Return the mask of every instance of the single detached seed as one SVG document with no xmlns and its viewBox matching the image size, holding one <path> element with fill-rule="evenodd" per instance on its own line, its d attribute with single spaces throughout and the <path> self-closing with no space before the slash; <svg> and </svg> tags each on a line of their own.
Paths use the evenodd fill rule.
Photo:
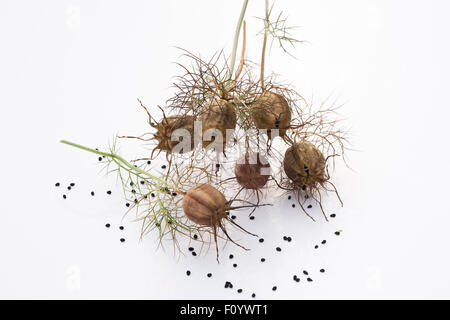
<svg viewBox="0 0 450 320">
<path fill-rule="evenodd" d="M 162 165 L 161 167 L 162 169 L 166 169 L 166 165 Z"/>
<path fill-rule="evenodd" d="M 283 240 L 287 241 L 287 237 L 285 236 L 283 236 Z"/>
<path fill-rule="evenodd" d="M 307 278 L 308 283 L 309 282 L 310 282 L 314 281 L 310 278 Z"/>
<path fill-rule="evenodd" d="M 325 244 L 326 242 L 326 240 L 324 240 L 320 243 Z"/>
<path fill-rule="evenodd" d="M 308 273 L 305 269 L 303 272 L 304 275 L 308 275 Z"/>
<path fill-rule="evenodd" d="M 194 250 L 192 253 L 193 256 L 197 256 L 196 252 Z"/>
<path fill-rule="evenodd" d="M 233 264 L 233 267 L 236 268 L 237 266 L 237 264 Z"/>
<path fill-rule="evenodd" d="M 172 196 L 177 196 L 177 194 L 178 193 L 174 192 L 173 191 Z"/>
<path fill-rule="evenodd" d="M 263 237 L 262 239 L 261 237 L 259 240 L 260 243 L 263 243 L 264 241 Z"/>
<path fill-rule="evenodd" d="M 292 197 L 290 196 L 288 196 L 288 200 L 291 200 Z"/>
<path fill-rule="evenodd" d="M 187 276 L 190 276 L 191 272 L 192 271 L 187 270 L 186 273 Z"/>
<path fill-rule="evenodd" d="M 233 215 L 232 214 L 231 219 L 235 220 L 233 219 L 236 219 L 236 217 L 237 216 Z"/>
<path fill-rule="evenodd" d="M 292 207 L 295 208 L 295 204 L 292 204 Z"/>
<path fill-rule="evenodd" d="M 147 161 L 147 164 L 150 165 L 151 163 L 151 161 Z"/>
<path fill-rule="evenodd" d="M 277 289 L 277 286 L 275 286 L 271 289 L 274 291 L 278 290 Z"/>
<path fill-rule="evenodd" d="M 119 227 L 120 230 L 124 230 L 124 227 L 122 226 Z"/>
<path fill-rule="evenodd" d="M 189 247 L 188 250 L 192 252 L 193 250 L 194 252 L 194 248 L 193 247 Z"/>
<path fill-rule="evenodd" d="M 238 289 L 237 291 L 238 293 L 242 293 L 243 290 L 242 289 Z"/>
<path fill-rule="evenodd" d="M 261 258 L 261 262 L 265 262 L 267 260 L 265 258 Z"/>
<path fill-rule="evenodd" d="M 112 191 L 108 190 L 107 193 L 109 195 L 111 195 Z"/>
<path fill-rule="evenodd" d="M 102 157 L 100 157 L 99 156 L 98 161 L 102 161 Z"/>
<path fill-rule="evenodd" d="M 151 197 L 155 197 L 155 194 L 153 193 L 151 193 Z"/>
<path fill-rule="evenodd" d="M 320 269 L 320 272 L 323 273 L 325 272 L 325 269 Z"/>
<path fill-rule="evenodd" d="M 250 220 L 254 220 L 256 218 L 254 216 L 250 216 L 249 218 Z"/>
<path fill-rule="evenodd" d="M 254 292 L 251 297 L 253 298 L 257 297 L 256 296 Z"/>
<path fill-rule="evenodd" d="M 130 207 L 130 203 L 126 203 L 126 207 Z"/>
<path fill-rule="evenodd" d="M 314 248 L 317 249 L 320 247 L 317 245 L 316 244 Z"/>
<path fill-rule="evenodd" d="M 64 199 L 68 198 L 67 197 L 64 193 L 63 198 Z"/>
<path fill-rule="evenodd" d="M 135 201 L 133 202 L 138 203 L 138 200 L 136 199 L 133 200 Z"/>
<path fill-rule="evenodd" d="M 207 276 L 208 277 L 210 278 L 212 275 L 212 273 L 208 273 Z"/>
<path fill-rule="evenodd" d="M 287 237 L 287 241 L 290 242 L 292 241 L 292 238 L 291 237 Z"/>
<path fill-rule="evenodd" d="M 140 181 L 140 184 L 143 185 L 145 184 L 145 181 L 141 180 L 143 181 Z"/>
<path fill-rule="evenodd" d="M 75 183 L 70 183 L 70 186 L 73 187 L 75 186 Z"/>
<path fill-rule="evenodd" d="M 308 209 L 312 208 L 312 205 L 308 205 L 307 208 L 310 208 Z"/>
<path fill-rule="evenodd" d="M 71 190 L 71 187 L 69 186 L 66 188 L 69 190 Z"/>
<path fill-rule="evenodd" d="M 336 216 L 336 214 L 331 214 L 330 217 L 335 218 Z"/>
<path fill-rule="evenodd" d="M 60 185 L 60 183 L 58 182 L 54 184 L 56 185 L 54 186 L 59 187 Z"/>
<path fill-rule="evenodd" d="M 193 237 L 195 239 L 197 239 L 198 237 L 195 233 Z"/>
<path fill-rule="evenodd" d="M 335 235 L 339 236 L 341 234 L 339 233 L 341 232 L 337 231 L 336 230 Z"/>
<path fill-rule="evenodd" d="M 281 252 L 281 248 L 279 246 L 278 248 L 277 246 L 276 251 Z"/>
<path fill-rule="evenodd" d="M 216 164 L 216 167 L 219 168 L 220 166 L 220 164 Z"/>
<path fill-rule="evenodd" d="M 110 228 L 110 224 L 108 222 L 105 226 L 106 228 Z"/>
<path fill-rule="evenodd" d="M 131 191 L 132 193 L 136 193 L 136 190 L 132 189 Z"/>
<path fill-rule="evenodd" d="M 122 238 L 120 240 L 122 243 L 126 241 L 124 240 L 126 239 Z"/>
<path fill-rule="evenodd" d="M 229 259 L 233 259 L 234 257 L 231 253 L 229 256 Z"/>
<path fill-rule="evenodd" d="M 94 196 L 95 195 L 94 191 L 91 191 L 91 196 Z"/>
</svg>

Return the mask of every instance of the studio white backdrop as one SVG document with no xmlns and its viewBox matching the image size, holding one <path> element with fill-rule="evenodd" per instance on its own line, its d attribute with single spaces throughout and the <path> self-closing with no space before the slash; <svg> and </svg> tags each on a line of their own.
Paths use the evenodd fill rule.
<svg viewBox="0 0 450 320">
<path fill-rule="evenodd" d="M 181 47 L 206 57 L 221 49 L 230 52 L 235 25 L 242 1 L 197 0 L 183 1 L 17 1 L 1 0 L 0 7 L 0 96 L 2 154 L 1 158 L 0 249 L 0 298 L 89 299 L 101 298 L 178 299 L 226 299 L 249 298 L 254 291 L 258 298 L 277 299 L 348 298 L 450 298 L 449 249 L 450 209 L 448 203 L 448 140 L 450 52 L 449 38 L 448 1 L 358 0 L 276 1 L 274 11 L 283 10 L 291 24 L 299 26 L 294 36 L 307 41 L 297 46 L 295 60 L 273 46 L 266 65 L 305 96 L 312 96 L 319 102 L 330 94 L 345 106 L 340 110 L 351 129 L 353 147 L 358 150 L 349 154 L 351 170 L 340 166 L 334 176 L 345 202 L 334 220 L 312 222 L 293 209 L 285 197 L 277 200 L 272 208 L 258 210 L 252 224 L 243 212 L 238 218 L 243 225 L 261 233 L 266 240 L 266 247 L 242 234 L 235 233 L 239 240 L 253 250 L 247 253 L 229 245 L 223 250 L 223 262 L 218 266 L 213 252 L 198 257 L 173 255 L 170 245 L 163 252 L 151 236 L 139 242 L 139 224 L 132 222 L 132 217 L 123 217 L 125 206 L 115 179 L 99 173 L 96 157 L 57 143 L 63 138 L 94 147 L 106 147 L 114 134 L 138 134 L 149 130 L 145 117 L 135 98 L 154 108 L 170 97 L 172 78 L 181 71 L 173 62 L 179 58 Z M 258 62 L 261 48 L 260 30 L 264 1 L 250 0 L 246 19 L 248 30 L 247 57 Z M 294 283 L 292 274 L 300 274 L 307 269 L 315 281 Z M 123 150 L 131 157 L 142 151 L 137 146 Z M 222 288 L 225 280 L 235 283 L 233 291 Z M 227 256 L 234 253 L 238 268 L 233 268 Z M 326 238 L 328 243 L 317 251 L 313 246 Z M 294 238 L 292 245 L 281 240 L 284 234 Z M 77 183 L 71 192 L 62 190 L 71 182 Z M 344 230 L 339 238 L 332 234 L 337 228 Z M 284 250 L 278 255 L 273 248 L 279 245 Z M 263 256 L 267 258 L 267 264 L 258 263 Z M 244 290 L 240 295 L 235 292 L 238 287 Z M 214 273 L 210 280 L 204 275 Z"/>
</svg>

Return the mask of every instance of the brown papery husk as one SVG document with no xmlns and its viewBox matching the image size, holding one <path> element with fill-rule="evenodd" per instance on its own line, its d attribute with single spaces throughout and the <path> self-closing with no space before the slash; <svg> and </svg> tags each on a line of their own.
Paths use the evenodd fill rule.
<svg viewBox="0 0 450 320">
<path fill-rule="evenodd" d="M 160 122 L 156 124 L 157 133 L 154 134 L 154 138 L 159 142 L 155 148 L 152 153 L 152 158 L 154 150 L 166 151 L 169 155 L 173 150 L 181 141 L 172 141 L 171 138 L 174 131 L 178 129 L 184 129 L 188 131 L 190 135 L 191 139 L 190 150 L 185 150 L 181 149 L 179 153 L 190 152 L 194 147 L 194 117 L 189 115 L 175 115 L 166 117 Z"/>
<path fill-rule="evenodd" d="M 266 91 L 261 94 L 251 106 L 251 116 L 256 128 L 261 129 L 266 129 L 270 140 L 272 136 L 270 130 L 278 128 L 280 137 L 284 137 L 287 129 L 289 129 L 291 121 L 292 111 L 288 103 L 284 97 L 276 92 Z"/>
<path fill-rule="evenodd" d="M 328 179 L 325 171 L 326 161 L 322 153 L 310 142 L 300 142 L 294 144 L 286 150 L 283 165 L 286 175 L 299 187 L 304 189 L 307 188 L 311 189 L 323 184 Z"/>
<path fill-rule="evenodd" d="M 208 129 L 216 129 L 220 131 L 222 135 L 222 141 L 219 140 L 219 137 L 215 137 L 209 141 L 202 141 L 203 148 L 205 148 L 214 142 L 222 143 L 222 151 L 224 151 L 226 142 L 226 129 L 235 129 L 237 120 L 237 117 L 235 109 L 232 103 L 222 99 L 214 99 L 206 104 L 202 109 L 201 113 L 197 119 L 202 122 L 202 137 Z"/>
<path fill-rule="evenodd" d="M 265 186 L 270 176 L 271 175 L 262 173 L 267 173 L 270 169 L 270 165 L 265 157 L 258 153 L 254 154 L 251 154 L 247 152 L 244 157 L 237 162 L 235 166 L 235 174 L 237 182 L 245 189 L 258 190 Z M 250 163 L 255 162 L 257 163 Z"/>
<path fill-rule="evenodd" d="M 227 232 L 223 223 L 225 220 L 247 233 L 251 235 L 256 236 L 241 227 L 231 219 L 229 218 L 227 214 L 230 210 L 247 207 L 249 206 L 233 207 L 231 205 L 232 201 L 227 201 L 224 194 L 209 184 L 199 184 L 190 188 L 183 197 L 182 204 L 184 213 L 189 220 L 201 226 L 211 227 L 216 245 L 217 258 L 218 260 L 218 252 L 217 235 L 220 228 L 228 240 L 240 247 L 246 250 L 248 250 L 231 239 Z"/>
</svg>

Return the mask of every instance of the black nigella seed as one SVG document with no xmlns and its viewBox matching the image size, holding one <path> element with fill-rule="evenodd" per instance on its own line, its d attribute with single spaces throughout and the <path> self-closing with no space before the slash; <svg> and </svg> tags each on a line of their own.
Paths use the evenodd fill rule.
<svg viewBox="0 0 450 320">
<path fill-rule="evenodd" d="M 198 237 L 195 233 L 193 236 L 194 239 L 197 239 Z"/>
<path fill-rule="evenodd" d="M 309 282 L 310 282 L 314 281 L 310 278 L 307 278 L 308 283 Z"/>
<path fill-rule="evenodd" d="M 283 236 L 283 240 L 287 241 L 287 237 L 285 236 Z"/>
<path fill-rule="evenodd" d="M 192 271 L 187 270 L 186 273 L 187 276 L 190 276 L 191 272 Z"/>
<path fill-rule="evenodd" d="M 120 242 L 124 243 L 122 242 L 125 242 L 125 240 L 126 239 L 122 238 L 121 237 Z"/>
<path fill-rule="evenodd" d="M 189 247 L 188 250 L 192 252 L 193 250 L 194 252 L 194 248 L 193 247 Z"/>
<path fill-rule="evenodd" d="M 308 273 L 305 269 L 303 272 L 304 275 L 308 275 Z"/>
<path fill-rule="evenodd" d="M 249 218 L 250 220 L 254 220 L 256 218 L 254 216 L 250 216 Z"/>
<path fill-rule="evenodd" d="M 63 198 L 64 199 L 68 198 L 67 197 L 64 193 Z"/>
<path fill-rule="evenodd" d="M 320 272 L 323 273 L 325 272 L 325 269 L 320 269 Z"/>
<path fill-rule="evenodd" d="M 267 260 L 265 258 L 261 258 L 261 262 L 265 262 Z"/>
<path fill-rule="evenodd" d="M 177 194 L 178 193 L 174 192 L 173 191 L 172 196 L 177 196 Z"/>
<path fill-rule="evenodd" d="M 133 202 L 138 203 L 138 200 L 136 199 L 133 200 L 135 201 Z"/>
<path fill-rule="evenodd" d="M 335 218 L 336 216 L 336 214 L 331 214 L 330 217 Z"/>
<path fill-rule="evenodd" d="M 341 234 L 339 233 L 341 232 L 337 231 L 336 230 L 335 235 L 339 236 Z"/>
<path fill-rule="evenodd" d="M 140 181 L 140 184 L 143 185 L 145 184 L 145 181 L 141 180 L 143 181 Z"/>
<path fill-rule="evenodd" d="M 320 243 L 325 244 L 326 242 L 326 240 L 324 240 Z"/>
<path fill-rule="evenodd" d="M 151 161 L 147 161 L 147 164 L 150 165 L 151 163 Z"/>
<path fill-rule="evenodd" d="M 288 200 L 291 200 L 292 197 L 290 196 L 288 196 Z"/>
<path fill-rule="evenodd" d="M 298 278 L 294 279 L 296 282 L 300 282 L 300 278 L 296 277 Z"/>
<path fill-rule="evenodd" d="M 192 253 L 193 256 L 197 256 L 196 252 L 194 250 Z"/>
<path fill-rule="evenodd" d="M 232 214 L 231 219 L 235 220 L 233 219 L 236 219 L 236 217 L 237 216 L 233 215 Z"/>
<path fill-rule="evenodd" d="M 243 290 L 242 289 L 238 289 L 237 291 L 238 293 L 242 293 Z"/>
<path fill-rule="evenodd" d="M 91 191 L 91 196 L 94 196 L 95 195 L 94 191 Z"/>
<path fill-rule="evenodd" d="M 153 193 L 151 193 L 151 197 L 155 197 L 155 194 Z"/>
<path fill-rule="evenodd" d="M 69 190 L 71 190 L 71 187 L 69 186 L 66 188 Z"/>
<path fill-rule="evenodd" d="M 133 186 L 134 184 L 135 183 L 131 181 L 130 184 L 130 186 Z"/>
<path fill-rule="evenodd" d="M 166 165 L 162 165 L 161 167 L 162 169 L 166 169 Z"/>
<path fill-rule="evenodd" d="M 312 205 L 308 205 L 307 208 L 310 208 L 308 209 L 312 208 Z"/>
<path fill-rule="evenodd" d="M 295 208 L 295 204 L 292 204 L 292 207 Z"/>
<path fill-rule="evenodd" d="M 231 253 L 229 256 L 229 259 L 233 259 L 234 257 Z"/>
<path fill-rule="evenodd" d="M 237 266 L 237 264 L 233 264 L 233 267 L 236 268 Z"/>
<path fill-rule="evenodd" d="M 73 187 L 75 186 L 75 183 L 70 183 L 70 186 Z"/>
<path fill-rule="evenodd" d="M 292 241 L 292 238 L 291 237 L 287 237 L 287 241 L 290 242 Z"/>
<path fill-rule="evenodd" d="M 220 166 L 220 164 L 216 164 L 216 167 L 219 168 Z"/>
<path fill-rule="evenodd" d="M 316 244 L 314 248 L 317 249 L 320 247 L 317 245 Z"/>
<path fill-rule="evenodd" d="M 297 275 L 294 275 L 293 278 L 293 280 L 296 280 L 298 278 Z"/>
<path fill-rule="evenodd" d="M 107 193 L 109 195 L 111 195 L 112 191 L 108 190 Z"/>
<path fill-rule="evenodd" d="M 102 157 L 100 157 L 99 156 L 98 161 L 102 161 Z"/>
<path fill-rule="evenodd" d="M 253 298 L 257 297 L 256 296 L 254 292 L 251 297 Z"/>
<path fill-rule="evenodd" d="M 124 230 L 124 227 L 122 226 L 119 227 L 120 230 Z"/>
<path fill-rule="evenodd" d="M 136 190 L 132 189 L 131 191 L 132 193 L 136 193 Z"/>
<path fill-rule="evenodd" d="M 105 226 L 106 228 L 110 228 L 110 224 L 108 222 Z"/>
<path fill-rule="evenodd" d="M 211 273 L 208 273 L 207 276 L 208 277 L 210 278 L 212 275 Z"/>
<path fill-rule="evenodd" d="M 280 252 L 282 250 L 280 249 L 282 248 L 278 247 L 277 246 L 276 251 Z"/>
<path fill-rule="evenodd" d="M 304 185 L 301 187 L 303 191 L 306 190 L 306 186 Z"/>
<path fill-rule="evenodd" d="M 271 289 L 274 291 L 278 290 L 277 289 L 277 287 L 275 286 Z"/>
<path fill-rule="evenodd" d="M 261 237 L 259 240 L 260 243 L 263 243 L 264 241 L 263 237 L 262 239 Z"/>
<path fill-rule="evenodd" d="M 126 207 L 130 207 L 130 203 L 126 203 L 126 205 L 125 203 Z"/>
<path fill-rule="evenodd" d="M 228 212 L 226 212 L 226 214 L 228 217 L 230 213 Z"/>
<path fill-rule="evenodd" d="M 58 182 L 54 184 L 56 185 L 54 186 L 59 187 L 60 185 L 60 183 Z"/>
</svg>

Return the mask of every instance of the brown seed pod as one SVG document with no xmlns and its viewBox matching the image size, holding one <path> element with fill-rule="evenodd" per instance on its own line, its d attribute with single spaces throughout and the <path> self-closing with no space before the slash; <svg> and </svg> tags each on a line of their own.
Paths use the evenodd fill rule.
<svg viewBox="0 0 450 320">
<path fill-rule="evenodd" d="M 319 185 L 322 185 L 328 179 L 325 171 L 326 161 L 323 155 L 312 143 L 306 142 L 301 142 L 293 145 L 286 150 L 283 165 L 286 175 L 298 186 L 302 188 L 315 188 Z"/>
<path fill-rule="evenodd" d="M 218 129 L 222 136 L 221 142 L 218 137 L 214 137 L 209 141 L 202 141 L 203 148 L 205 148 L 209 145 L 214 142 L 218 143 L 222 143 L 222 152 L 225 148 L 226 138 L 226 129 L 235 129 L 237 120 L 237 117 L 235 109 L 232 103 L 222 99 L 215 99 L 205 105 L 202 109 L 201 113 L 197 119 L 202 122 L 202 135 L 204 138 L 206 130 L 213 129 Z"/>
<path fill-rule="evenodd" d="M 240 247 L 246 250 L 248 250 L 231 239 L 224 226 L 223 221 L 226 220 L 243 231 L 251 235 L 256 236 L 244 229 L 227 216 L 230 210 L 259 206 L 257 205 L 248 205 L 233 207 L 231 205 L 234 200 L 227 201 L 224 194 L 209 184 L 198 184 L 189 189 L 184 196 L 182 201 L 183 210 L 187 218 L 197 224 L 202 226 L 211 227 L 213 232 L 214 238 L 216 245 L 217 259 L 218 257 L 218 252 L 217 237 L 218 229 L 222 230 L 228 240 Z"/>
<path fill-rule="evenodd" d="M 288 128 L 290 127 L 292 111 L 285 98 L 280 94 L 269 91 L 266 91 L 257 98 L 257 99 L 251 106 L 251 116 L 256 128 L 269 130 L 278 128 L 280 137 L 284 137 Z M 269 139 L 271 138 L 271 131 L 267 132 Z"/>
<path fill-rule="evenodd" d="M 252 155 L 247 152 L 244 157 L 237 162 L 235 166 L 235 174 L 237 181 L 242 187 L 246 189 L 259 190 L 265 186 L 270 176 L 269 172 L 270 170 L 270 165 L 265 157 L 258 153 Z"/>
<path fill-rule="evenodd" d="M 152 152 L 152 157 L 155 150 L 165 151 L 168 154 L 172 153 L 173 149 L 181 142 L 177 140 L 172 141 L 172 135 L 174 131 L 180 129 L 184 129 L 188 131 L 190 136 L 190 149 L 185 151 L 182 147 L 177 153 L 182 153 L 191 151 L 194 147 L 194 117 L 189 115 L 175 115 L 173 116 L 165 117 L 162 121 L 153 126 L 158 130 L 154 135 L 154 139 L 156 139 L 158 143 Z"/>
</svg>

